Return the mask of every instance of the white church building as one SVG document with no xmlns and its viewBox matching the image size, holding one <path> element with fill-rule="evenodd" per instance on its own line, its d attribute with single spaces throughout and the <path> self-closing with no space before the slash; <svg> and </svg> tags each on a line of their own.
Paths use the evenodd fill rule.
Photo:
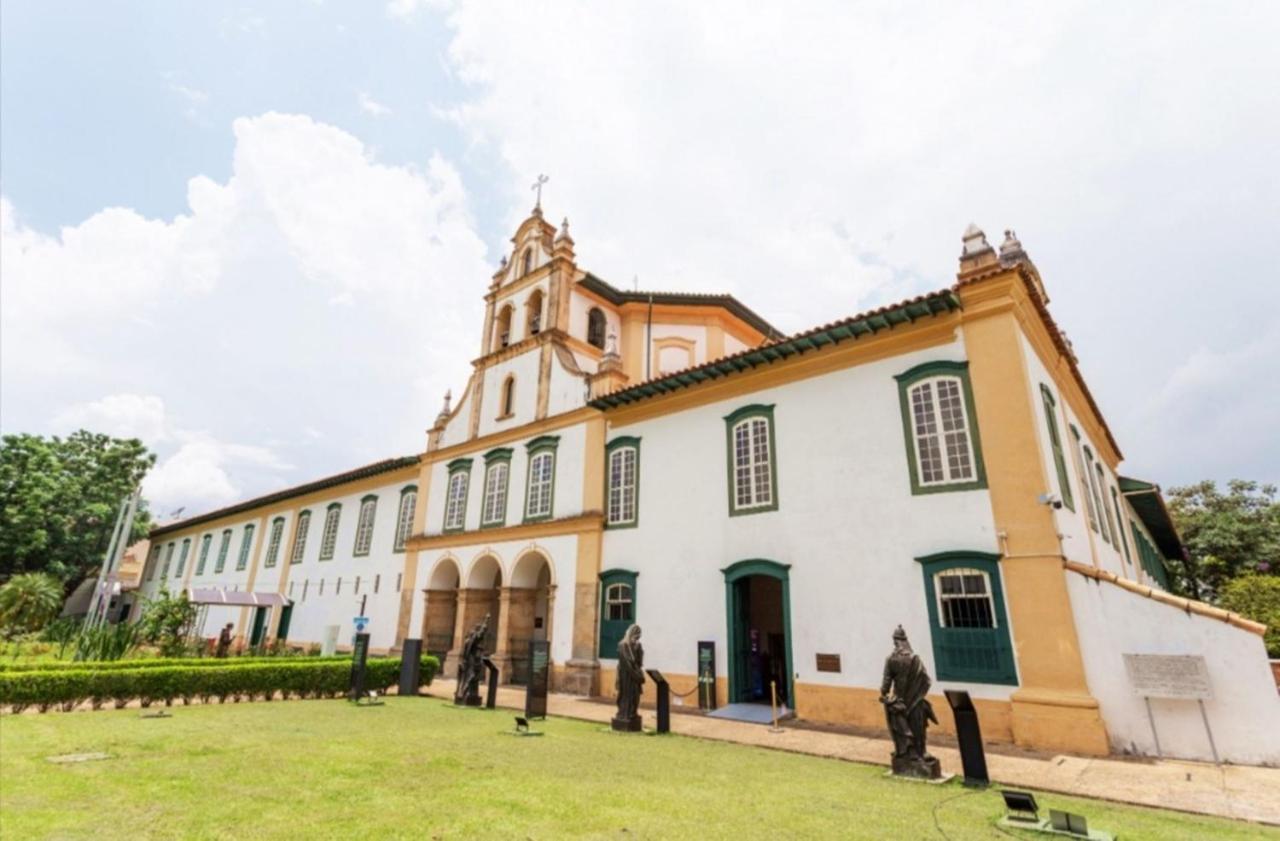
<svg viewBox="0 0 1280 841">
<path fill-rule="evenodd" d="M 661 670 L 679 694 L 713 671 L 716 704 L 768 702 L 770 687 L 802 719 L 883 728 L 878 684 L 893 629 L 901 623 L 941 690 L 966 689 L 975 700 L 986 739 L 1091 756 L 1122 752 L 1280 765 L 1280 701 L 1257 623 L 1169 592 L 1169 565 L 1182 563 L 1182 547 L 1156 485 L 1122 475 L 1120 449 L 1050 311 L 1047 287 L 1015 236 L 995 250 L 975 226 L 965 232 L 956 284 L 948 288 L 787 336 L 731 296 L 622 290 L 578 267 L 567 223 L 557 231 L 535 208 L 485 291 L 486 314 L 470 376 L 432 424 L 423 450 L 154 529 L 141 594 L 184 588 L 201 604 L 204 635 L 231 621 L 244 642 L 316 643 L 333 624 L 346 636 L 362 604 L 378 649 L 396 651 L 405 638 L 421 638 L 450 674 L 466 632 L 489 615 L 488 645 L 506 683 L 526 680 L 530 640 L 549 640 L 555 690 L 610 695 L 617 640 L 632 622 L 643 626 L 647 666 Z M 943 730 L 953 726 L 939 697 Z"/>
</svg>

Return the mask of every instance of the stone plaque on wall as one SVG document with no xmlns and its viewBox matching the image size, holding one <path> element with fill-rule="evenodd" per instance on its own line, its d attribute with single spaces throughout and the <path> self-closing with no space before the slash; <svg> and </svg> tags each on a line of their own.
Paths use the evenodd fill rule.
<svg viewBox="0 0 1280 841">
<path fill-rule="evenodd" d="M 1136 694 L 1143 697 L 1197 700 L 1212 699 L 1212 691 L 1205 659 L 1201 656 L 1185 655 L 1123 654 L 1127 674 Z"/>
<path fill-rule="evenodd" d="M 818 672 L 832 672 L 837 673 L 841 672 L 841 654 L 832 654 L 816 653 L 816 667 Z"/>
</svg>

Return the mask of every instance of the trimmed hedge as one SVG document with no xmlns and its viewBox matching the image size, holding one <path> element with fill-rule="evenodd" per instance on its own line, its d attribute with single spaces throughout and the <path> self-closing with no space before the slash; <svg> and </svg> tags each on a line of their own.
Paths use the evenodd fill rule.
<svg viewBox="0 0 1280 841">
<path fill-rule="evenodd" d="M 350 662 L 351 654 L 340 654 L 326 657 L 300 655 L 296 656 L 234 656 L 225 658 L 205 657 L 165 658 L 146 658 L 109 661 L 45 661 L 0 663 L 0 673 L 39 671 L 87 671 L 126 670 L 171 667 L 175 666 L 190 667 L 239 666 L 300 661 L 313 662 Z"/>
<path fill-rule="evenodd" d="M 136 698 L 144 708 L 161 701 L 170 706 L 176 699 L 188 703 L 197 698 L 206 704 L 216 698 L 219 702 L 274 698 L 278 692 L 284 697 L 309 698 L 340 697 L 349 690 L 350 660 L 303 658 L 270 658 L 277 662 L 228 665 L 222 660 L 223 668 L 187 665 L 133 669 L 59 670 L 40 670 L 0 673 L 0 703 L 16 713 L 35 705 L 42 713 L 56 706 L 68 711 L 87 701 L 97 710 L 109 701 L 120 709 Z M 394 658 L 371 658 L 367 664 L 365 685 L 367 690 L 385 690 L 398 682 L 401 660 Z M 429 685 L 439 666 L 436 657 L 422 657 L 420 685 Z"/>
</svg>

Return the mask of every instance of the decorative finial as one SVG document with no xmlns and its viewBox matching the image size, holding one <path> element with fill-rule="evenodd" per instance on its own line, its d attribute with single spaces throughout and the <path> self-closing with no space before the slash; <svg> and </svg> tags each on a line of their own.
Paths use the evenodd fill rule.
<svg viewBox="0 0 1280 841">
<path fill-rule="evenodd" d="M 1005 238 L 1000 247 L 999 252 L 1002 263 L 1010 264 L 1026 258 L 1026 254 L 1014 231 L 1007 229 L 1004 233 Z"/>
<path fill-rule="evenodd" d="M 543 174 L 539 174 L 531 189 L 536 192 L 536 201 L 534 211 L 541 211 L 541 204 L 542 186 L 549 181 L 549 177 Z"/>
<path fill-rule="evenodd" d="M 975 224 L 971 223 L 966 229 L 962 237 L 963 247 L 961 258 L 968 258 L 992 249 L 986 238 L 985 233 Z"/>
<path fill-rule="evenodd" d="M 558 240 L 571 239 L 569 232 L 569 220 L 565 216 L 556 238 Z"/>
<path fill-rule="evenodd" d="M 615 332 L 611 331 L 607 335 L 606 349 L 605 351 L 606 355 L 617 356 L 617 336 Z"/>
<path fill-rule="evenodd" d="M 444 401 L 442 410 L 442 414 L 447 414 L 450 412 L 451 394 L 451 388 L 445 392 Z"/>
</svg>

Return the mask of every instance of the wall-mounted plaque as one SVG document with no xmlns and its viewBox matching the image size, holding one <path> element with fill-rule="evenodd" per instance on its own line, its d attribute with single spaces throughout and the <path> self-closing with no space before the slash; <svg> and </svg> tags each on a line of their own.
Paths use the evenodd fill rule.
<svg viewBox="0 0 1280 841">
<path fill-rule="evenodd" d="M 816 653 L 816 667 L 818 672 L 830 672 L 837 673 L 841 672 L 841 654 L 832 654 Z"/>
<path fill-rule="evenodd" d="M 1212 699 L 1212 691 L 1205 659 L 1201 656 L 1185 655 L 1123 654 L 1127 674 L 1136 694 L 1143 697 L 1197 700 Z"/>
</svg>

